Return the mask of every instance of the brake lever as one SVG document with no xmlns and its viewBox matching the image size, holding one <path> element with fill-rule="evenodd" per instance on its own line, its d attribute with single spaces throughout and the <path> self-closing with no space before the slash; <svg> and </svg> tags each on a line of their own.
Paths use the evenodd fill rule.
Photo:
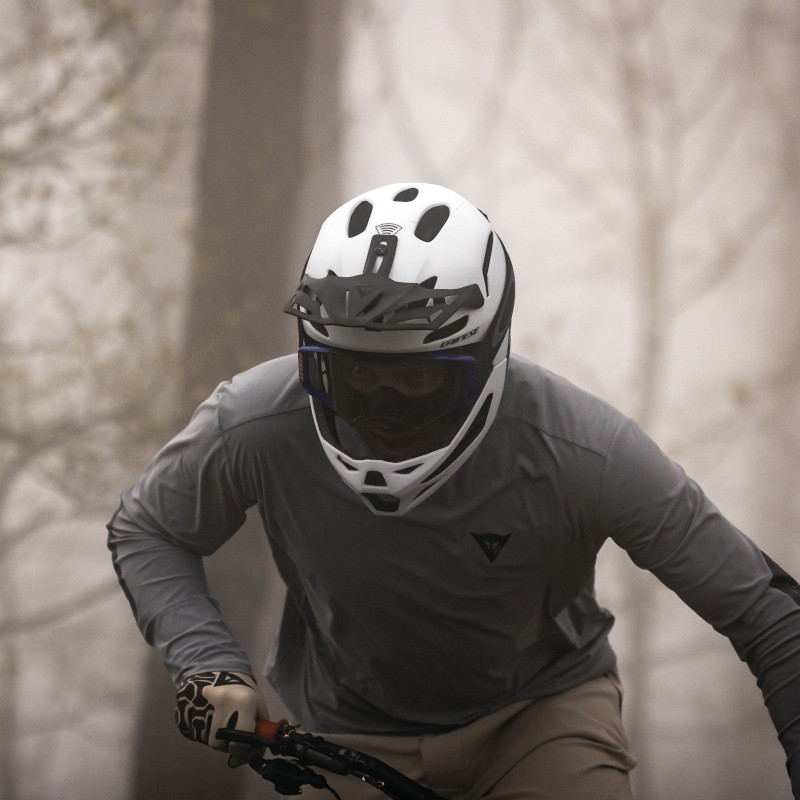
<svg viewBox="0 0 800 800">
<path fill-rule="evenodd" d="M 351 774 L 354 765 L 352 759 L 338 753 L 331 752 L 332 748 L 327 742 L 324 750 L 311 735 L 297 734 L 293 729 L 289 729 L 293 735 L 275 739 L 264 739 L 256 733 L 230 728 L 222 728 L 217 731 L 217 738 L 230 742 L 255 747 L 267 747 L 273 754 L 296 758 L 305 765 L 321 768 L 333 773 L 343 775 Z"/>
<path fill-rule="evenodd" d="M 273 783 L 278 794 L 285 796 L 294 796 L 302 793 L 301 786 L 308 785 L 313 788 L 322 789 L 330 788 L 325 778 L 312 770 L 297 763 L 284 760 L 279 758 L 270 760 L 258 758 L 252 758 L 249 765 L 263 778 Z"/>
</svg>

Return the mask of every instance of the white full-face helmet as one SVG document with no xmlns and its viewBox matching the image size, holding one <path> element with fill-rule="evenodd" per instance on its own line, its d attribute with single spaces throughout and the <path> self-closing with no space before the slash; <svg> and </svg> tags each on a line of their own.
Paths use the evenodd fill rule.
<svg viewBox="0 0 800 800">
<path fill-rule="evenodd" d="M 364 194 L 341 206 L 323 223 L 298 287 L 284 310 L 300 319 L 300 379 L 310 395 L 314 420 L 324 452 L 339 475 L 376 515 L 403 515 L 449 479 L 474 451 L 495 418 L 504 385 L 509 348 L 509 331 L 514 301 L 514 279 L 511 261 L 485 215 L 457 193 L 436 185 L 415 183 L 384 186 Z"/>
</svg>

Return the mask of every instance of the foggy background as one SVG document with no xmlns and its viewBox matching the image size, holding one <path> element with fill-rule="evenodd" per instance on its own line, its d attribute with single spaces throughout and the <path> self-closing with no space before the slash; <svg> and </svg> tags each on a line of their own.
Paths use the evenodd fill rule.
<svg viewBox="0 0 800 800">
<path fill-rule="evenodd" d="M 697 480 L 726 515 L 789 571 L 800 575 L 800 423 L 800 225 L 800 6 L 793 0 L 221 0 L 10 0 L 0 7 L 0 762 L 0 796 L 5 800 L 252 798 L 272 796 L 255 773 L 227 770 L 224 757 L 182 739 L 173 724 L 173 689 L 142 641 L 111 569 L 103 529 L 124 490 L 217 382 L 294 346 L 294 324 L 281 311 L 324 216 L 351 196 L 392 181 L 438 181 L 463 194 L 488 214 L 511 254 L 519 283 L 512 347 L 630 413 Z M 601 553 L 597 595 L 619 618 L 612 640 L 620 656 L 638 797 L 653 800 L 791 798 L 783 756 L 755 683 L 728 643 L 611 545 Z M 249 525 L 209 563 L 213 585 L 231 624 L 261 668 L 282 598 L 257 527 Z"/>
</svg>

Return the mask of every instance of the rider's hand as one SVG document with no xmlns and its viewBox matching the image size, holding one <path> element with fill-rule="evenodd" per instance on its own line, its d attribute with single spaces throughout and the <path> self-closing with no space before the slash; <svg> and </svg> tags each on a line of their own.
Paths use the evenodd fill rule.
<svg viewBox="0 0 800 800">
<path fill-rule="evenodd" d="M 236 767 L 246 763 L 252 755 L 257 755 L 248 746 L 217 739 L 217 731 L 221 728 L 235 728 L 246 731 L 255 731 L 256 718 L 269 719 L 267 709 L 253 679 L 244 674 L 221 671 L 199 673 L 186 679 L 179 688 L 176 700 L 176 722 L 181 733 L 189 739 L 208 744 L 211 748 L 231 753 L 228 762 L 230 766 Z"/>
</svg>

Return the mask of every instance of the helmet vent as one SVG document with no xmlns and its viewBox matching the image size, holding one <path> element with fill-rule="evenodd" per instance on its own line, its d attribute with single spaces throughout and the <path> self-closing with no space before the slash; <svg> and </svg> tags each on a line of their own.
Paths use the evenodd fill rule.
<svg viewBox="0 0 800 800">
<path fill-rule="evenodd" d="M 437 298 L 428 297 L 422 299 L 410 302 L 406 304 L 406 308 L 410 311 L 414 309 L 435 309 L 440 307 L 446 305 L 446 301 L 441 298 Z M 432 276 L 419 283 L 420 287 L 431 290 L 435 289 L 437 278 L 436 276 Z"/>
<path fill-rule="evenodd" d="M 396 474 L 401 475 L 406 475 L 412 473 L 419 468 L 420 464 L 415 464 L 408 467 L 403 468 L 395 471 Z"/>
<path fill-rule="evenodd" d="M 444 326 L 437 330 L 430 333 L 424 338 L 423 343 L 426 344 L 453 336 L 455 334 L 466 326 L 468 320 L 468 316 L 463 316 L 454 322 Z"/>
<path fill-rule="evenodd" d="M 419 192 L 418 188 L 411 187 L 413 188 L 404 189 L 394 196 L 393 200 L 397 202 L 410 202 L 414 200 L 418 196 Z"/>
<path fill-rule="evenodd" d="M 448 219 L 450 214 L 450 209 L 444 205 L 439 205 L 431 208 L 424 212 L 417 224 L 415 231 L 415 236 L 419 239 L 426 242 L 431 242 L 439 233 Z"/>
<path fill-rule="evenodd" d="M 387 486 L 386 481 L 382 474 L 377 471 L 368 471 L 366 475 L 364 483 L 368 486 Z"/>
<path fill-rule="evenodd" d="M 396 512 L 400 504 L 400 500 L 392 496 L 370 493 L 363 495 L 373 507 L 376 511 L 386 513 L 392 513 Z"/>
<path fill-rule="evenodd" d="M 483 274 L 487 297 L 489 293 L 488 276 L 493 244 L 493 235 L 491 232 L 488 237 L 483 263 Z"/>
<path fill-rule="evenodd" d="M 364 200 L 356 206 L 351 215 L 348 226 L 348 237 L 352 238 L 365 231 L 373 209 L 373 205 L 368 201 Z"/>
</svg>

